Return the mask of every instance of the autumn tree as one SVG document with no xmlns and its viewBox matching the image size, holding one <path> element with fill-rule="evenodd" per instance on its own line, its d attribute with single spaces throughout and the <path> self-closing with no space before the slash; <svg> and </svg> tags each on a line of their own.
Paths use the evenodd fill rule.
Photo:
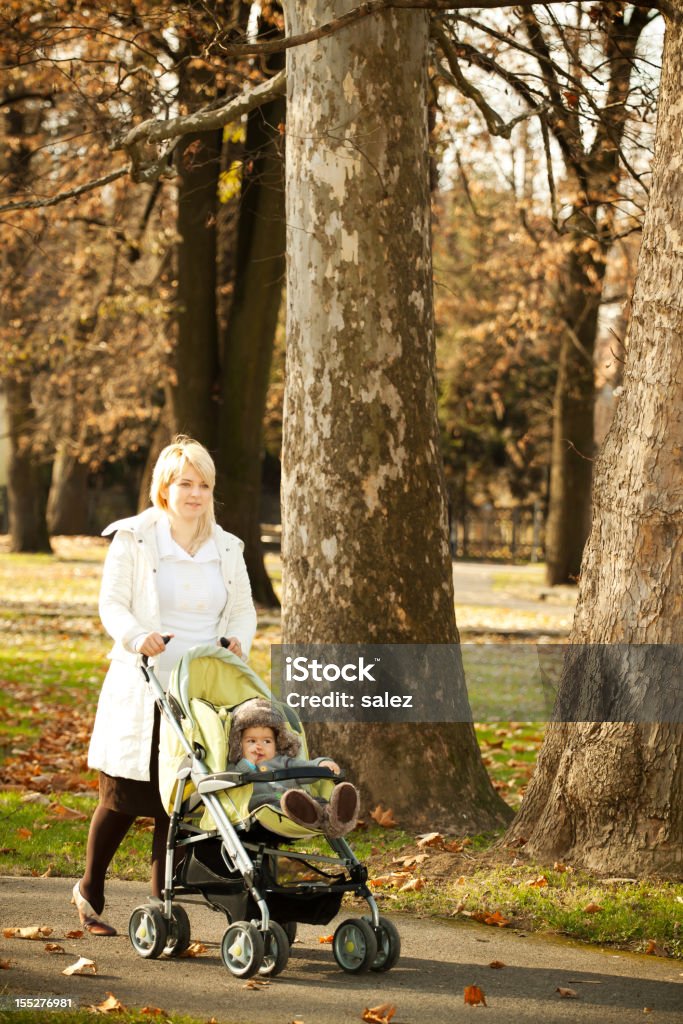
<svg viewBox="0 0 683 1024">
<path fill-rule="evenodd" d="M 680 877 L 683 860 L 683 697 L 681 689 L 683 530 L 680 453 L 683 446 L 683 357 L 680 341 L 683 328 L 680 299 L 683 282 L 683 259 L 681 255 L 683 172 L 679 155 L 683 126 L 680 86 L 683 75 L 683 4 L 677 0 L 668 7 L 651 190 L 632 301 L 622 393 L 609 435 L 596 467 L 594 521 L 581 568 L 578 606 L 560 682 L 555 721 L 548 730 L 534 776 L 508 838 L 520 842 L 536 857 L 569 859 L 598 872 L 639 875 L 650 872 Z"/>
<path fill-rule="evenodd" d="M 590 528 L 594 431 L 594 356 L 607 259 L 614 237 L 632 229 L 633 211 L 623 216 L 624 204 L 619 185 L 623 178 L 636 174 L 628 128 L 632 110 L 645 102 L 637 64 L 638 46 L 643 31 L 657 13 L 642 7 L 610 2 L 590 7 L 568 5 L 563 15 L 531 5 L 516 8 L 505 27 L 472 14 L 459 12 L 449 20 L 433 22 L 433 32 L 444 59 L 443 72 L 455 86 L 479 108 L 491 133 L 507 137 L 520 118 L 534 114 L 540 125 L 539 143 L 547 151 L 555 224 L 569 242 L 557 292 L 556 314 L 564 329 L 558 360 L 554 399 L 549 511 L 546 533 L 547 578 L 550 584 L 571 582 L 577 578 L 583 549 Z M 500 81 L 521 101 L 522 113 L 506 117 L 477 85 L 476 69 Z M 555 185 L 551 140 L 556 145 L 564 170 L 562 188 Z"/>
</svg>

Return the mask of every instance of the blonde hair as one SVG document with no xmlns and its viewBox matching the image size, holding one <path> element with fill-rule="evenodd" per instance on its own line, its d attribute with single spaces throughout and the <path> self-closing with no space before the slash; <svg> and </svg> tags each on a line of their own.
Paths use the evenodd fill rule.
<svg viewBox="0 0 683 1024">
<path fill-rule="evenodd" d="M 174 438 L 173 442 L 162 450 L 154 467 L 150 489 L 150 497 L 154 506 L 166 512 L 168 508 L 167 494 L 169 485 L 181 475 L 185 464 L 189 463 L 213 492 L 216 476 L 215 465 L 208 451 L 198 442 L 184 435 L 179 435 Z M 212 534 L 215 523 L 214 500 L 200 518 L 192 541 L 190 554 L 194 554 Z"/>
</svg>

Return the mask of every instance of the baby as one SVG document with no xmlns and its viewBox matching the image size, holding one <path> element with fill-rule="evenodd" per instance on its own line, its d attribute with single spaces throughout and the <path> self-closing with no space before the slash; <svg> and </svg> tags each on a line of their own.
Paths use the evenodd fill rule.
<svg viewBox="0 0 683 1024">
<path fill-rule="evenodd" d="M 301 745 L 298 737 L 288 728 L 283 714 L 268 699 L 254 698 L 239 706 L 234 713 L 229 736 L 228 770 L 243 772 L 255 772 L 297 767 L 325 767 L 338 774 L 341 768 L 327 756 L 309 760 L 298 757 Z M 342 837 L 356 826 L 359 810 L 359 795 L 354 786 L 345 781 L 336 785 L 329 801 L 315 798 L 293 779 L 276 782 L 253 782 L 253 794 L 249 803 L 250 811 L 264 804 L 278 805 L 287 817 L 308 829 L 321 831 L 330 838 Z"/>
</svg>

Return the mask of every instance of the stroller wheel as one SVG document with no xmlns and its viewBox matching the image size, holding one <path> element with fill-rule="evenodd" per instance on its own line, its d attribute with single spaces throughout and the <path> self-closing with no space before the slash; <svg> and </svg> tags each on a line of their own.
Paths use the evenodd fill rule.
<svg viewBox="0 0 683 1024">
<path fill-rule="evenodd" d="M 167 923 L 158 907 L 147 904 L 135 908 L 129 919 L 128 931 L 131 942 L 137 954 L 141 957 L 155 959 L 163 952 L 167 942 L 168 932 Z"/>
<path fill-rule="evenodd" d="M 265 951 L 262 965 L 258 972 L 260 976 L 274 977 L 282 972 L 287 964 L 289 958 L 290 944 L 285 930 L 280 924 L 271 920 L 268 929 L 265 933 L 261 933 L 264 940 L 264 947 Z"/>
<path fill-rule="evenodd" d="M 365 919 L 348 919 L 340 924 L 335 931 L 333 939 L 333 953 L 337 963 L 344 972 L 355 974 L 366 972 L 377 959 L 378 951 L 378 946 L 374 931 L 370 924 Z"/>
<path fill-rule="evenodd" d="M 191 930 L 189 918 L 184 908 L 179 905 L 172 906 L 172 919 L 168 929 L 167 942 L 163 952 L 167 957 L 178 957 L 189 947 L 191 940 Z"/>
<path fill-rule="evenodd" d="M 248 922 L 238 921 L 230 925 L 223 934 L 221 945 L 221 956 L 224 964 L 233 975 L 242 978 L 250 978 L 259 971 L 264 958 L 264 943 L 262 935 L 254 925 Z"/>
<path fill-rule="evenodd" d="M 400 934 L 394 924 L 387 918 L 379 917 L 379 929 L 373 929 L 378 945 L 378 953 L 376 958 L 369 969 L 374 972 L 386 972 L 393 968 L 399 960 L 401 948 Z M 371 925 L 371 919 L 363 918 L 367 920 Z"/>
</svg>

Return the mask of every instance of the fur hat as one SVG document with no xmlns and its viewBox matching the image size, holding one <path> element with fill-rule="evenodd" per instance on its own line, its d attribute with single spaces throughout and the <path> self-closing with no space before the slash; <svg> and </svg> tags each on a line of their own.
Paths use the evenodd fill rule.
<svg viewBox="0 0 683 1024">
<path fill-rule="evenodd" d="M 242 757 L 241 745 L 243 732 L 247 729 L 257 727 L 267 727 L 272 729 L 275 735 L 276 753 L 294 757 L 298 755 L 301 745 L 299 738 L 288 728 L 283 714 L 273 703 L 263 698 L 253 698 L 238 706 L 233 714 L 229 738 L 228 761 L 236 764 Z"/>
</svg>

